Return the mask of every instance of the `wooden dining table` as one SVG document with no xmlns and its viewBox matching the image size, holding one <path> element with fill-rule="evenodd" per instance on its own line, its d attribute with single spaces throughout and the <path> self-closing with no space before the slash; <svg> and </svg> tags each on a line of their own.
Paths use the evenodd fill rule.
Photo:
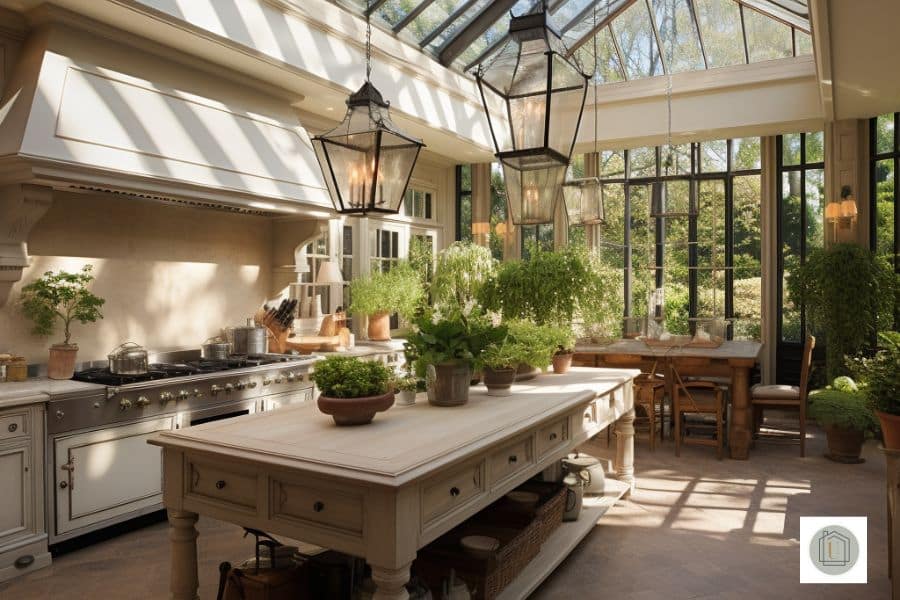
<svg viewBox="0 0 900 600">
<path fill-rule="evenodd" d="M 750 373 L 758 361 L 762 346 L 760 342 L 740 340 L 727 340 L 717 347 L 703 347 L 681 346 L 669 347 L 650 345 L 639 339 L 621 339 L 608 344 L 576 344 L 574 363 L 579 366 L 597 367 L 626 366 L 648 372 L 654 371 L 664 374 L 668 398 L 672 398 L 674 376 L 677 371 L 678 376 L 724 377 L 729 379 L 732 398 L 732 410 L 728 433 L 729 454 L 732 459 L 746 460 L 749 456 L 752 433 L 752 408 L 750 402 Z"/>
</svg>

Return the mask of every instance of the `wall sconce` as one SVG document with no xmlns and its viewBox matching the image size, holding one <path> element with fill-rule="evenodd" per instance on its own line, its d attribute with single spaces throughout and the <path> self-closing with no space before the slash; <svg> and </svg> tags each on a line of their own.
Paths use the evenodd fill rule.
<svg viewBox="0 0 900 600">
<path fill-rule="evenodd" d="M 829 202 L 825 208 L 825 217 L 826 221 L 834 224 L 835 228 L 849 229 L 856 220 L 858 215 L 858 207 L 850 186 L 844 185 L 841 191 L 841 200 Z"/>
</svg>

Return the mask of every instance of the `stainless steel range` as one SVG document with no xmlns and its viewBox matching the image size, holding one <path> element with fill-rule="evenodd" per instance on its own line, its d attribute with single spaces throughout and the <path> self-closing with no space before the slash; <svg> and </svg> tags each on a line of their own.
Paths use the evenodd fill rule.
<svg viewBox="0 0 900 600">
<path fill-rule="evenodd" d="M 276 409 L 280 406 L 312 400 L 314 387 L 309 378 L 309 368 L 315 358 L 267 354 L 248 356 L 234 356 L 224 360 L 200 360 L 196 353 L 180 353 L 175 360 L 152 364 L 147 375 L 113 375 L 104 367 L 77 372 L 73 378 L 102 385 L 91 392 L 58 397 L 49 402 L 47 413 L 47 484 L 49 489 L 47 513 L 50 518 L 50 543 L 55 543 L 162 508 L 162 467 L 160 450 L 145 442 L 155 432 L 186 427 L 209 421 Z"/>
</svg>

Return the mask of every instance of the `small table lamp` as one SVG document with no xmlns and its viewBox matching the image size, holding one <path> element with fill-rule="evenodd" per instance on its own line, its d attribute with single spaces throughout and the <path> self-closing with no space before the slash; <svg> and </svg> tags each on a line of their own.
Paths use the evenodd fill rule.
<svg viewBox="0 0 900 600">
<path fill-rule="evenodd" d="M 315 282 L 317 285 L 338 284 L 344 283 L 340 269 L 337 263 L 332 261 L 321 262 Z"/>
</svg>

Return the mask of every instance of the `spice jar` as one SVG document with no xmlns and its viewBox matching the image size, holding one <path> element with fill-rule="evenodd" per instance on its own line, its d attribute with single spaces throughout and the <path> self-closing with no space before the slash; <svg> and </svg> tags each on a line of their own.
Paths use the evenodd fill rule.
<svg viewBox="0 0 900 600">
<path fill-rule="evenodd" d="M 27 380 L 27 364 L 24 357 L 16 357 L 6 365 L 6 380 L 10 382 L 19 382 Z"/>
</svg>

